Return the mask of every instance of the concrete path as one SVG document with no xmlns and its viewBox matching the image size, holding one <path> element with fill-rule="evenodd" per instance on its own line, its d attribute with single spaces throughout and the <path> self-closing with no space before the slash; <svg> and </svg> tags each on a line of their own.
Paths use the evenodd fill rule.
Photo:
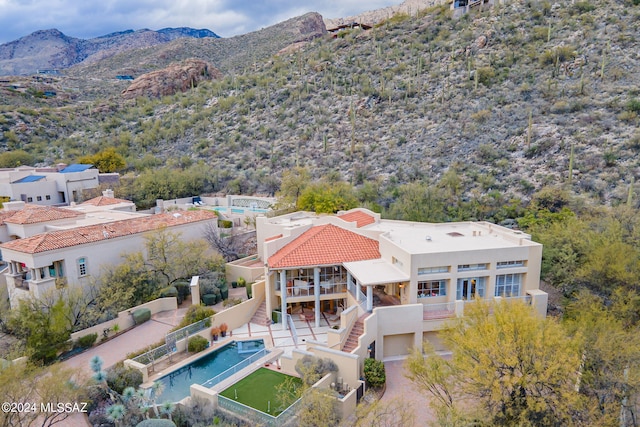
<svg viewBox="0 0 640 427">
<path fill-rule="evenodd" d="M 106 342 L 92 348 L 63 362 L 65 366 L 91 374 L 89 362 L 96 355 L 104 359 L 103 368 L 107 368 L 126 358 L 127 354 L 139 350 L 164 339 L 165 335 L 182 320 L 187 309 L 183 304 L 183 308 L 157 313 L 148 321 Z"/>
</svg>

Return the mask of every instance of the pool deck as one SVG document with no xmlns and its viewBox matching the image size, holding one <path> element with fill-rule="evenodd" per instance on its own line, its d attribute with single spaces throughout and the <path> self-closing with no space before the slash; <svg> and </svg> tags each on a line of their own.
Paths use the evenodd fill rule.
<svg viewBox="0 0 640 427">
<path fill-rule="evenodd" d="M 281 324 L 274 324 L 266 326 L 253 323 L 249 323 L 237 328 L 232 331 L 232 336 L 239 339 L 268 337 L 267 343 L 271 341 L 273 348 L 282 350 L 284 355 L 290 356 L 294 349 L 306 350 L 306 341 L 313 341 L 323 343 L 327 343 L 327 332 L 333 325 L 339 325 L 339 321 L 332 322 L 323 316 L 320 321 L 320 327 L 315 327 L 315 320 L 302 320 L 294 318 L 294 323 L 297 335 L 297 342 L 294 342 L 292 331 L 288 329 L 283 331 Z"/>
</svg>

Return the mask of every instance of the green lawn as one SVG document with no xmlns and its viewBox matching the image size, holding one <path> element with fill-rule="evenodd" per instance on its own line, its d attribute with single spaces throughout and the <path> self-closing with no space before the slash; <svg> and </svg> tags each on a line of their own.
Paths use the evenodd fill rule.
<svg viewBox="0 0 640 427">
<path fill-rule="evenodd" d="M 299 378 L 291 376 L 275 371 L 264 368 L 259 368 L 258 370 L 221 392 L 220 395 L 254 408 L 265 413 L 276 416 L 297 399 L 295 392 L 290 389 L 300 389 L 303 381 Z M 282 383 L 289 383 L 285 385 L 289 390 L 289 392 L 279 392 Z M 286 396 L 286 402 L 282 405 L 283 396 Z M 269 405 L 270 401 L 270 412 L 268 411 Z"/>
</svg>

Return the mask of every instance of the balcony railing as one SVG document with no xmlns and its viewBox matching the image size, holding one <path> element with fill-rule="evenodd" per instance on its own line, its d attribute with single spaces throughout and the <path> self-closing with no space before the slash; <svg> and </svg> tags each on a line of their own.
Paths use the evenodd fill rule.
<svg viewBox="0 0 640 427">
<path fill-rule="evenodd" d="M 423 308 L 423 320 L 434 320 L 455 317 L 455 302 L 449 302 L 447 303 L 425 304 Z"/>
</svg>

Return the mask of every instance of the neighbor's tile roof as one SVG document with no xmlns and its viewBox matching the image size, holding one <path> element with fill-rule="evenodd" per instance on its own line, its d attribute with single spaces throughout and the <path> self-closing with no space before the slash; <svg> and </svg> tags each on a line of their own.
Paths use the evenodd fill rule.
<svg viewBox="0 0 640 427">
<path fill-rule="evenodd" d="M 110 197 L 103 196 L 99 196 L 88 200 L 81 204 L 87 205 L 100 206 L 105 206 L 117 204 L 122 203 L 134 203 L 128 200 Z"/>
<path fill-rule="evenodd" d="M 358 228 L 371 224 L 375 222 L 375 218 L 372 216 L 360 210 L 355 210 L 357 211 L 348 212 L 337 216 L 341 219 L 347 222 L 355 222 Z"/>
<path fill-rule="evenodd" d="M 218 219 L 214 212 L 202 210 L 195 211 L 185 211 L 178 213 L 167 213 L 129 219 L 103 224 L 86 226 L 68 230 L 54 231 L 39 234 L 35 236 L 23 239 L 15 240 L 2 244 L 0 248 L 31 254 L 66 248 L 79 245 L 156 230 L 163 227 L 169 227 L 209 220 Z"/>
<path fill-rule="evenodd" d="M 28 204 L 23 209 L 15 211 L 10 211 L 11 215 L 3 219 L 5 223 L 18 224 L 33 224 L 58 220 L 75 218 L 84 215 L 81 213 L 75 212 L 71 210 L 57 207 Z"/>
<path fill-rule="evenodd" d="M 380 258 L 378 241 L 358 234 L 331 224 L 313 227 L 285 246 L 268 259 L 268 268 L 289 268 L 322 265 L 334 265 L 346 262 Z"/>
</svg>

